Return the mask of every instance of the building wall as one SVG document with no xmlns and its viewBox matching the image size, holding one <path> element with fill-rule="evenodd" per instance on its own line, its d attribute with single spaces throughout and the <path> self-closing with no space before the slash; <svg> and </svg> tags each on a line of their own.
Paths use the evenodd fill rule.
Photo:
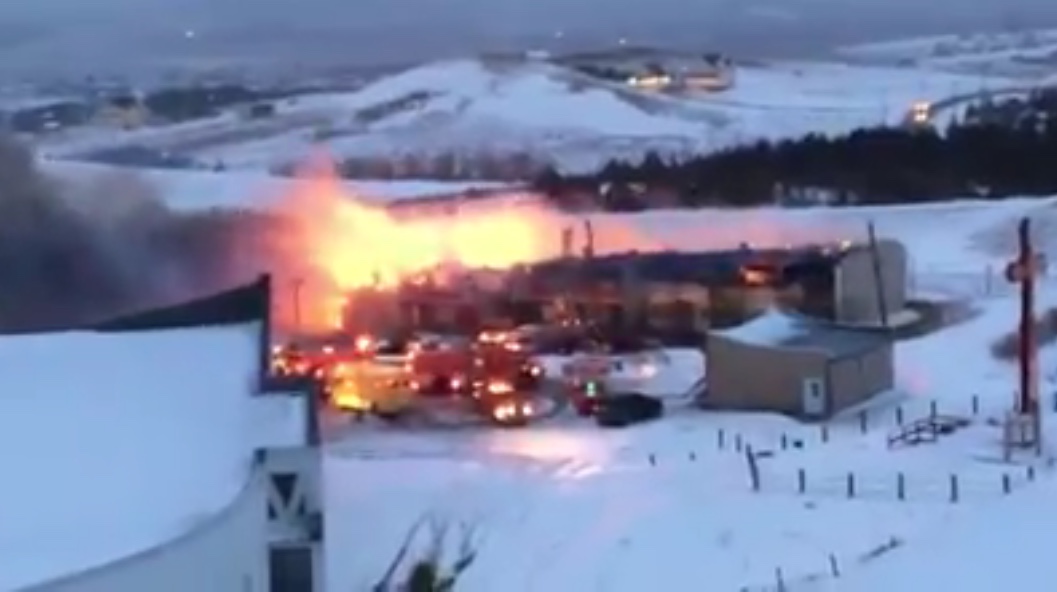
<svg viewBox="0 0 1057 592">
<path fill-rule="evenodd" d="M 880 321 L 879 293 L 873 259 L 870 249 L 866 247 L 854 247 L 838 265 L 836 283 L 837 320 L 844 323 L 878 325 Z M 901 311 L 906 305 L 908 259 L 905 247 L 899 242 L 888 240 L 880 240 L 877 245 L 881 271 L 881 290 L 889 314 Z"/>
<path fill-rule="evenodd" d="M 764 410 L 799 415 L 801 411 L 801 397 L 804 379 L 814 377 L 825 379 L 827 362 L 825 356 L 819 352 L 757 346 L 746 344 L 715 334 L 709 334 L 706 359 L 708 383 L 708 394 L 704 402 L 710 408 L 741 410 Z"/>
<path fill-rule="evenodd" d="M 114 562 L 19 591 L 24 592 L 141 592 L 151 590 L 209 592 L 267 592 L 266 522 L 266 491 L 261 469 L 255 464 L 249 480 L 232 504 L 217 514 L 207 519 L 195 529 L 159 546 Z"/>
<path fill-rule="evenodd" d="M 858 356 L 835 360 L 829 364 L 827 386 L 831 414 L 866 401 L 875 396 L 892 388 L 894 384 L 894 364 L 893 345 L 887 344 Z"/>
</svg>

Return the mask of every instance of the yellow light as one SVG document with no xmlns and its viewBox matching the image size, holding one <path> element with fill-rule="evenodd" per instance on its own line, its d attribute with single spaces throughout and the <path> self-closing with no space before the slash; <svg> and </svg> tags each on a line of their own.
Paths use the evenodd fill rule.
<svg viewBox="0 0 1057 592">
<path fill-rule="evenodd" d="M 488 383 L 487 388 L 488 392 L 494 394 L 503 394 L 513 392 L 513 387 L 510 383 L 503 381 L 496 381 Z"/>
</svg>

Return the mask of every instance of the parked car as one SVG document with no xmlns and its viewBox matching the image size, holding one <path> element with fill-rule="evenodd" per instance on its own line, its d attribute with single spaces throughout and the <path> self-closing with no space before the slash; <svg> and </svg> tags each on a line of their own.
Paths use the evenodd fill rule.
<svg viewBox="0 0 1057 592">
<path fill-rule="evenodd" d="M 604 427 L 622 427 L 659 418 L 663 415 L 664 407 L 662 401 L 656 398 L 637 393 L 613 395 L 599 399 L 595 404 L 594 414 L 598 425 Z"/>
</svg>

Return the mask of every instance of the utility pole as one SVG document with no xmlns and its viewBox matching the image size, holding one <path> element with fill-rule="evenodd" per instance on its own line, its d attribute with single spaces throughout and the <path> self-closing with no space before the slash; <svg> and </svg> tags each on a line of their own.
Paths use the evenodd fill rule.
<svg viewBox="0 0 1057 592">
<path fill-rule="evenodd" d="M 594 229 L 591 221 L 589 218 L 585 218 L 583 228 L 584 226 L 585 243 L 583 249 L 583 256 L 585 260 L 589 260 L 593 258 L 595 254 L 594 235 Z"/>
<path fill-rule="evenodd" d="M 1011 282 L 1020 284 L 1019 359 L 1019 388 L 1015 405 L 1015 411 L 1025 421 L 1030 421 L 1030 428 L 1032 432 L 1032 442 L 1037 452 L 1041 453 L 1042 445 L 1041 407 L 1039 403 L 1037 370 L 1038 364 L 1038 353 L 1034 309 L 1035 278 L 1045 271 L 1046 260 L 1034 251 L 1031 239 L 1030 218 L 1023 218 L 1020 222 L 1018 230 L 1019 253 L 1017 259 L 1009 264 L 1006 269 L 1006 277 Z"/>
<path fill-rule="evenodd" d="M 294 322 L 295 329 L 299 334 L 302 329 L 301 300 L 301 293 L 304 282 L 304 279 L 299 277 L 293 281 L 293 285 L 292 298 Z"/>
</svg>

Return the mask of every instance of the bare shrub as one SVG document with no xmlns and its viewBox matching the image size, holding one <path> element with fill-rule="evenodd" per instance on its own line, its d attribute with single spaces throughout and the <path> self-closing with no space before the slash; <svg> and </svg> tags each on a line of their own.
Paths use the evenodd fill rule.
<svg viewBox="0 0 1057 592">
<path fill-rule="evenodd" d="M 379 582 L 373 586 L 372 592 L 451 592 L 462 575 L 476 560 L 478 541 L 475 528 L 467 524 L 459 524 L 456 552 L 454 559 L 446 559 L 446 553 L 450 546 L 450 523 L 434 518 L 422 517 L 410 528 Z M 417 553 L 417 558 L 408 561 L 424 527 L 428 530 L 426 546 Z"/>
</svg>

